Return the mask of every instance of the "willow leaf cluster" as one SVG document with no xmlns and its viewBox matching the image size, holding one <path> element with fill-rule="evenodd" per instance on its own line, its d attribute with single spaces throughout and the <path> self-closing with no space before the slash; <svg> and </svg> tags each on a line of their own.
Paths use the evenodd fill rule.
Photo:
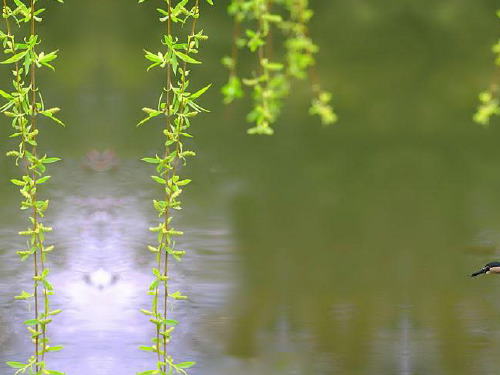
<svg viewBox="0 0 500 375">
<path fill-rule="evenodd" d="M 499 85 L 500 71 L 497 71 L 497 73 L 487 90 L 483 91 L 479 94 L 479 104 L 476 112 L 473 117 L 473 120 L 477 123 L 483 126 L 488 126 L 491 118 L 494 115 L 500 115 L 500 98 Z M 495 65 L 500 68 L 500 39 L 492 47 L 492 51 L 495 55 Z M 497 13 L 497 15 L 500 19 L 500 9 Z"/>
<path fill-rule="evenodd" d="M 12 132 L 10 137 L 18 140 L 18 146 L 6 154 L 13 157 L 22 174 L 19 178 L 10 180 L 13 184 L 19 187 L 22 199 L 20 209 L 29 212 L 29 227 L 18 234 L 26 238 L 26 247 L 16 252 L 23 261 L 32 259 L 33 279 L 33 289 L 29 292 L 22 291 L 15 299 L 28 301 L 33 307 L 34 317 L 24 321 L 34 346 L 33 353 L 26 361 L 12 361 L 6 363 L 15 370 L 15 374 L 63 374 L 58 371 L 48 369 L 46 362 L 46 353 L 62 350 L 62 346 L 51 346 L 47 333 L 47 328 L 55 315 L 59 314 L 61 310 L 50 310 L 49 297 L 54 294 L 54 289 L 48 278 L 49 272 L 45 258 L 55 247 L 45 245 L 45 233 L 50 232 L 51 228 L 44 225 L 42 219 L 49 204 L 49 200 L 40 200 L 38 192 L 40 188 L 51 177 L 45 174 L 47 165 L 56 162 L 61 159 L 39 154 L 37 140 L 39 132 L 37 125 L 40 116 L 48 118 L 58 124 L 64 125 L 55 115 L 59 108 L 46 108 L 40 91 L 36 83 L 37 69 L 47 67 L 53 70 L 52 61 L 57 58 L 57 50 L 47 53 L 39 51 L 40 38 L 36 33 L 36 23 L 42 21 L 41 15 L 44 9 L 36 7 L 38 0 L 23 1 L 15 0 L 11 3 L 3 0 L 2 12 L 6 28 L 0 32 L 0 37 L 6 57 L 0 63 L 9 67 L 12 73 L 12 88 L 0 91 L 0 96 L 5 100 L 0 110 L 11 122 Z"/>
<path fill-rule="evenodd" d="M 234 27 L 232 55 L 223 57 L 223 63 L 229 70 L 229 78 L 227 83 L 222 89 L 225 104 L 228 104 L 244 96 L 244 88 L 248 87 L 252 91 L 253 108 L 246 119 L 254 125 L 247 132 L 251 134 L 273 134 L 272 124 L 276 122 L 279 117 L 285 98 L 289 95 L 293 79 L 303 80 L 310 79 L 313 93 L 309 114 L 319 116 L 324 126 L 337 121 L 337 117 L 330 103 L 332 97 L 330 93 L 322 89 L 315 71 L 315 55 L 319 49 L 314 43 L 309 35 L 308 24 L 313 15 L 308 0 L 231 0 L 228 10 L 229 14 L 234 17 Z M 257 56 L 257 65 L 248 78 L 241 78 L 238 69 L 239 56 L 242 49 L 246 49 Z M 274 60 L 272 44 L 276 31 L 283 42 L 285 56 Z"/>
<path fill-rule="evenodd" d="M 138 125 L 142 125 L 156 117 L 162 119 L 164 125 L 163 132 L 164 139 L 162 151 L 153 157 L 146 157 L 141 160 L 156 166 L 156 174 L 150 177 L 161 186 L 163 193 L 162 199 L 152 201 L 160 219 L 157 225 L 149 229 L 157 234 L 157 243 L 153 246 L 148 246 L 149 250 L 156 255 L 156 266 L 153 270 L 153 280 L 149 287 L 148 294 L 152 296 L 152 306 L 150 310 L 141 310 L 155 327 L 155 334 L 150 345 L 140 347 L 141 350 L 155 353 L 157 358 L 156 368 L 138 373 L 142 375 L 157 374 L 186 374 L 186 369 L 193 366 L 195 362 L 176 362 L 168 352 L 168 345 L 174 333 L 175 327 L 179 322 L 168 317 L 169 308 L 175 300 L 183 300 L 188 298 L 179 291 L 170 291 L 169 286 L 168 267 L 170 260 L 181 261 L 185 251 L 178 249 L 175 238 L 184 234 L 173 227 L 173 210 L 181 210 L 180 197 L 184 187 L 192 181 L 179 176 L 180 165 L 185 165 L 188 157 L 195 156 L 194 152 L 185 148 L 183 142 L 188 137 L 192 119 L 206 110 L 196 102 L 211 86 L 191 89 L 190 72 L 191 66 L 201 64 L 197 56 L 201 42 L 207 39 L 202 30 L 197 31 L 197 22 L 200 16 L 200 7 L 199 0 L 161 0 L 163 7 L 157 8 L 159 19 L 165 26 L 165 34 L 161 37 L 162 50 L 157 52 L 145 51 L 145 57 L 149 64 L 147 70 L 158 68 L 164 71 L 166 83 L 162 90 L 155 108 L 143 108 L 146 116 Z M 212 0 L 206 0 L 209 4 L 213 5 Z M 140 4 L 148 0 L 139 0 Z"/>
</svg>

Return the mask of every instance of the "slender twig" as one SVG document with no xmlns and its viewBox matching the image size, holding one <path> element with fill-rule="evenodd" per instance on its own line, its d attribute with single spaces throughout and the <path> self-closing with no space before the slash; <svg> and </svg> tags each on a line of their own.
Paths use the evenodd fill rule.
<svg viewBox="0 0 500 375">
<path fill-rule="evenodd" d="M 189 54 L 192 48 L 192 44 L 195 33 L 196 26 L 197 22 L 197 18 L 195 17 L 192 22 L 191 34 L 188 37 L 188 42 L 187 53 Z M 186 75 L 187 63 L 188 62 L 184 61 L 183 66 L 183 72 L 182 70 L 180 97 L 182 98 L 185 92 L 186 84 Z M 184 117 L 180 117 L 178 123 L 176 137 L 176 155 L 179 156 L 179 150 L 180 144 L 179 140 L 180 134 L 184 120 Z M 178 113 L 182 114 L 184 110 L 185 102 L 183 98 L 180 104 Z M 173 175 L 175 175 L 177 167 L 179 162 L 179 158 L 177 158 L 177 162 L 174 164 Z M 196 12 L 199 12 L 199 0 L 196 0 L 195 6 Z"/>
<path fill-rule="evenodd" d="M 238 53 L 238 49 L 237 42 L 239 38 L 240 34 L 240 22 L 236 17 L 233 28 L 232 43 L 232 53 L 231 51 L 232 63 L 230 69 L 230 77 L 234 77 L 237 75 Z"/>
<path fill-rule="evenodd" d="M 267 1 L 263 1 L 263 5 L 262 5 L 264 9 L 258 9 L 258 28 L 260 36 L 264 33 L 263 22 L 263 16 L 266 11 L 267 5 Z M 259 67 L 260 74 L 262 75 L 264 71 L 264 68 L 262 63 L 265 56 L 265 44 L 261 44 L 258 49 Z"/>
<path fill-rule="evenodd" d="M 169 247 L 168 239 L 168 235 L 164 234 L 164 239 L 165 240 L 164 247 L 165 252 L 164 263 L 164 318 L 167 318 L 168 306 L 168 245 Z M 167 128 L 171 128 L 171 118 L 170 114 L 171 100 L 170 96 L 171 92 L 171 81 L 172 67 L 170 61 L 167 66 L 167 113 L 168 111 L 167 120 Z M 168 0 L 168 9 L 167 34 L 170 38 L 172 35 L 172 7 L 171 0 Z M 163 371 L 167 372 L 167 335 L 164 333 L 163 338 L 163 353 L 165 366 Z M 168 188 L 168 181 L 170 177 L 170 171 L 167 169 L 167 174 L 165 195 L 167 202 L 169 197 Z M 165 213 L 164 224 L 165 232 L 168 232 L 168 223 L 169 213 L 167 208 Z M 168 145 L 166 145 L 166 156 L 169 155 L 170 150 Z M 163 327 L 163 330 L 166 331 L 166 323 Z"/>
<path fill-rule="evenodd" d="M 33 230 L 35 235 L 34 271 L 35 277 L 39 277 L 39 267 L 38 262 L 40 257 L 41 267 L 42 274 L 44 270 L 43 254 L 42 247 L 40 243 L 40 238 L 38 232 L 38 214 L 35 204 L 32 211 L 33 215 Z M 31 130 L 32 132 L 36 130 L 36 87 L 35 62 L 33 58 L 30 68 L 31 100 Z M 30 32 L 31 38 L 35 38 L 35 0 L 30 0 L 31 15 L 30 24 Z M 45 324 L 41 325 L 37 324 L 37 331 L 42 330 L 42 340 L 41 361 L 45 361 L 45 347 L 46 333 Z M 32 171 L 33 188 L 30 190 L 32 202 L 36 202 L 36 184 L 37 176 L 35 170 L 31 164 L 28 166 Z M 36 319 L 39 319 L 38 282 L 36 279 L 35 284 L 35 313 Z M 38 359 L 40 354 L 39 351 L 39 336 L 37 335 L 35 339 L 37 363 L 36 367 L 39 371 Z M 35 158 L 37 154 L 36 145 L 33 145 L 31 153 Z M 46 295 L 47 291 L 44 287 L 44 294 Z M 45 305 L 44 311 L 47 313 Z M 33 55 L 34 53 L 34 45 L 33 47 Z"/>
<path fill-rule="evenodd" d="M 174 162 L 171 175 L 169 169 L 168 172 L 166 182 L 166 199 L 167 203 L 171 199 L 170 196 L 172 192 L 168 187 L 170 175 L 175 177 L 179 159 L 180 134 L 183 124 L 183 117 L 179 117 L 177 123 L 175 139 L 176 140 L 175 145 L 176 150 L 175 153 L 177 159 Z M 170 246 L 167 235 L 165 238 L 165 246 L 164 273 L 165 280 L 164 301 L 164 316 L 166 319 L 168 312 L 168 282 L 167 278 L 168 272 L 168 249 Z M 184 60 L 181 81 L 181 88 L 179 96 L 181 100 L 178 113 L 182 114 L 184 109 L 184 102 L 183 95 L 185 91 L 186 83 L 186 74 L 187 64 Z M 190 36 L 188 36 L 188 42 L 187 53 L 191 52 L 192 44 L 192 38 L 194 38 L 197 17 L 194 17 Z M 168 205 L 165 214 L 165 219 L 164 224 L 165 232 L 168 232 L 168 219 L 170 214 Z M 167 363 L 167 338 L 164 334 L 164 362 Z M 169 9 L 168 36 L 172 33 L 171 26 L 171 7 L 169 3 Z M 167 87 L 170 88 L 171 72 L 171 67 L 169 63 L 167 68 L 168 74 Z M 199 5 L 199 0 L 196 0 L 194 9 L 198 13 Z M 169 95 L 167 95 L 167 108 L 170 108 L 170 102 Z M 166 152 L 167 157 L 169 154 L 169 148 L 167 145 Z M 169 120 L 168 125 L 170 129 L 171 123 Z M 167 371 L 166 366 L 164 371 Z M 166 324 L 164 328 L 166 331 Z"/>
</svg>

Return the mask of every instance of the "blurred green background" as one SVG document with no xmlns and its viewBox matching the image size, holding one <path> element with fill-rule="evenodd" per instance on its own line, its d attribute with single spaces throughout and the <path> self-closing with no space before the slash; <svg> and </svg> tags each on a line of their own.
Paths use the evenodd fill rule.
<svg viewBox="0 0 500 375">
<path fill-rule="evenodd" d="M 472 123 L 478 92 L 487 88 L 495 72 L 491 47 L 500 35 L 496 1 L 310 0 L 315 13 L 310 32 L 321 49 L 316 62 L 323 86 L 332 92 L 339 122 L 327 129 L 307 114 L 311 94 L 306 83 L 297 82 L 271 137 L 247 136 L 245 115 L 251 104 L 246 100 L 225 108 L 219 92 L 228 75 L 219 60 L 230 51 L 232 20 L 226 15 L 226 1 L 203 9 L 201 24 L 209 38 L 199 55 L 204 64 L 192 70 L 192 83 L 200 87 L 212 81 L 214 86 L 201 102 L 212 111 L 193 122 L 191 147 L 198 153 L 182 173 L 195 181 L 185 192 L 183 213 L 179 217 L 192 260 L 183 280 L 193 297 L 184 308 L 189 327 L 182 334 L 185 352 L 200 362 L 192 374 L 455 374 L 496 374 L 500 340 L 500 280 L 489 276 L 470 280 L 469 274 L 491 260 L 500 260 L 500 120 L 495 118 L 487 130 Z M 156 193 L 148 178 L 148 166 L 135 162 L 161 148 L 159 121 L 136 129 L 142 107 L 154 104 L 160 91 L 161 73 L 147 72 L 142 49 L 157 50 L 163 25 L 156 22 L 155 4 L 113 0 L 68 1 L 63 6 L 49 4 L 40 32 L 45 50 L 60 49 L 56 72 L 46 71 L 38 77 L 47 104 L 61 106 L 65 129 L 49 124 L 41 128 L 40 149 L 65 160 L 51 169 L 55 180 L 46 187 L 53 203 L 52 221 L 74 207 L 74 197 L 134 197 L 133 204 L 126 200 L 94 210 L 111 217 L 97 225 L 130 225 L 144 231 L 143 238 L 109 243 L 102 232 L 95 241 L 118 250 L 95 266 L 112 269 L 114 257 L 133 253 L 135 262 L 117 271 L 123 280 L 132 268 L 148 280 L 147 226 L 155 220 L 149 201 Z M 0 281 L 4 298 L 0 300 L 0 324 L 6 333 L 0 336 L 0 360 L 13 359 L 17 319 L 10 319 L 12 312 L 25 308 L 11 302 L 12 290 L 25 287 L 10 270 L 19 266 L 11 248 L 21 221 L 16 190 L 8 181 L 18 173 L 10 159 L 0 157 L 0 200 L 2 204 L 0 243 Z M 72 302 L 66 324 L 52 325 L 56 335 L 75 357 L 57 354 L 57 362 L 71 374 L 92 373 L 71 363 L 80 355 L 91 355 L 98 365 L 106 352 L 118 362 L 121 354 L 113 343 L 124 341 L 132 354 L 138 344 L 130 337 L 150 328 L 146 322 L 137 323 L 137 331 L 116 331 L 95 347 L 91 333 L 71 341 L 65 328 L 77 323 L 83 308 Z M 79 238 L 91 238 L 92 232 L 80 232 L 65 244 L 64 231 L 91 223 L 97 216 L 83 215 L 85 203 L 55 227 L 54 240 L 64 255 L 54 255 L 56 272 L 72 267 L 81 253 L 90 251 L 72 245 Z M 116 151 L 120 172 L 95 174 L 82 169 L 82 161 L 89 149 Z M 11 148 L 9 122 L 1 120 L 0 154 Z M 143 301 L 130 298 L 126 304 L 109 307 L 115 313 L 142 308 Z M 150 359 L 147 355 L 129 363 L 118 373 L 133 374 Z M 93 374 L 116 374 L 102 365 Z M 8 85 L 8 71 L 2 69 L 2 88 Z M 142 293 L 146 283 L 128 285 Z M 64 280 L 55 286 L 64 291 Z"/>
</svg>

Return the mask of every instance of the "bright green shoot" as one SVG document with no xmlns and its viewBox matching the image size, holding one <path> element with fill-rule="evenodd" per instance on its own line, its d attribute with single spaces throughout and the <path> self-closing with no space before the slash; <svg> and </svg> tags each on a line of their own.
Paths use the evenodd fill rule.
<svg viewBox="0 0 500 375">
<path fill-rule="evenodd" d="M 23 362 L 14 361 L 6 363 L 18 374 L 63 374 L 57 371 L 47 369 L 46 353 L 62 350 L 62 346 L 51 346 L 47 333 L 47 329 L 52 320 L 62 310 L 50 310 L 49 297 L 54 294 L 54 288 L 48 279 L 49 271 L 46 262 L 46 257 L 55 247 L 45 245 L 45 233 L 50 232 L 52 228 L 44 226 L 41 220 L 49 204 L 49 200 L 39 200 L 39 188 L 51 178 L 45 174 L 47 165 L 56 162 L 59 158 L 39 155 L 37 138 L 39 133 L 38 124 L 39 116 L 46 117 L 58 124 L 64 125 L 55 115 L 60 108 L 46 108 L 40 90 L 36 84 L 36 73 L 38 69 L 47 67 L 53 70 L 52 62 L 57 56 L 57 51 L 46 53 L 37 51 L 41 40 L 36 33 L 36 23 L 43 21 L 40 16 L 44 9 L 36 7 L 37 0 L 22 1 L 16 0 L 10 5 L 7 0 L 3 0 L 3 16 L 5 23 L 5 30 L 0 32 L 0 36 L 6 57 L 1 63 L 10 67 L 13 76 L 11 89 L 0 91 L 0 95 L 5 99 L 0 111 L 10 120 L 13 131 L 10 137 L 20 141 L 16 149 L 8 152 L 7 156 L 13 156 L 22 173 L 21 177 L 10 181 L 19 188 L 22 197 L 21 209 L 29 212 L 30 227 L 18 233 L 26 238 L 26 247 L 16 252 L 23 260 L 32 259 L 33 279 L 33 290 L 29 292 L 22 291 L 15 299 L 31 301 L 34 306 L 34 317 L 23 322 L 31 336 L 34 347 L 32 356 Z"/>
<path fill-rule="evenodd" d="M 139 126 L 155 118 L 162 120 L 164 125 L 163 131 L 164 139 L 162 150 L 153 157 L 147 157 L 142 160 L 156 167 L 156 174 L 150 177 L 160 186 L 163 193 L 162 199 L 152 201 L 161 221 L 149 230 L 157 233 L 157 244 L 147 248 L 156 255 L 156 266 L 152 269 L 153 280 L 149 287 L 148 293 L 152 298 L 152 306 L 150 310 L 141 310 L 154 326 L 155 332 L 151 345 L 140 346 L 141 350 L 148 351 L 156 354 L 156 365 L 154 369 L 140 372 L 139 375 L 160 374 L 186 374 L 186 370 L 194 365 L 194 362 L 175 362 L 168 351 L 168 345 L 179 322 L 169 318 L 169 304 L 176 300 L 183 300 L 188 298 L 179 291 L 170 291 L 168 282 L 169 278 L 167 273 L 170 258 L 180 262 L 185 252 L 177 248 L 175 238 L 184 234 L 173 227 L 173 210 L 181 210 L 180 197 L 184 187 L 192 181 L 179 176 L 179 167 L 181 163 L 186 164 L 188 157 L 196 155 L 193 151 L 188 150 L 184 147 L 183 140 L 190 136 L 189 129 L 193 118 L 206 110 L 196 102 L 208 90 L 211 85 L 190 89 L 194 84 L 189 80 L 191 66 L 201 64 L 197 56 L 200 43 L 207 39 L 202 30 L 197 31 L 197 22 L 200 16 L 200 0 L 161 0 L 163 7 L 157 9 L 160 21 L 166 25 L 166 33 L 161 37 L 162 50 L 157 52 L 145 51 L 145 57 L 149 63 L 147 70 L 158 67 L 165 72 L 166 84 L 161 90 L 157 106 L 153 108 L 142 108 L 147 116 L 139 122 Z M 188 31 L 183 33 L 181 27 L 189 24 Z M 139 0 L 140 4 L 148 0 Z M 206 1 L 212 5 L 212 1 Z"/>
</svg>

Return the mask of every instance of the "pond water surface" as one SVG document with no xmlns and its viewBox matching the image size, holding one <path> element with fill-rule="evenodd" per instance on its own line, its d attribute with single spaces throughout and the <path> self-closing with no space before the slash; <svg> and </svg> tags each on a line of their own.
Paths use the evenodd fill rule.
<svg viewBox="0 0 500 375">
<path fill-rule="evenodd" d="M 227 74 L 218 62 L 228 49 L 230 24 L 222 4 L 208 12 L 202 26 L 211 37 L 200 57 L 206 64 L 192 72 L 199 85 L 214 80 L 215 86 L 203 103 L 213 111 L 194 122 L 192 147 L 198 154 L 181 173 L 194 181 L 184 192 L 184 209 L 175 216 L 176 227 L 186 232 L 179 244 L 188 252 L 183 262 L 170 267 L 171 285 L 187 294 L 190 300 L 177 303 L 171 316 L 181 322 L 169 350 L 178 361 L 197 360 L 192 375 L 313 374 L 364 375 L 497 374 L 500 349 L 500 278 L 468 276 L 490 260 L 500 260 L 500 132 L 498 118 L 487 131 L 471 123 L 477 92 L 487 86 L 494 71 L 490 46 L 498 36 L 495 1 L 335 1 L 310 1 L 317 13 L 312 30 L 323 52 L 317 60 L 324 85 L 332 90 L 341 122 L 327 129 L 307 115 L 308 92 L 305 84 L 298 83 L 272 138 L 246 136 L 245 103 L 226 109 L 217 93 Z M 161 26 L 151 26 L 156 7 L 115 0 L 90 0 L 49 7 L 41 32 L 44 43 L 60 50 L 56 73 L 47 72 L 40 79 L 47 101 L 61 107 L 68 128 L 43 127 L 40 144 L 44 152 L 64 158 L 49 170 L 53 177 L 41 194 L 52 201 L 45 221 L 55 228 L 46 241 L 57 247 L 48 260 L 56 292 L 52 305 L 65 309 L 49 327 L 51 339 L 66 349 L 50 355 L 51 367 L 75 375 L 130 375 L 153 367 L 154 357 L 137 349 L 153 336 L 151 323 L 138 310 L 150 306 L 148 292 L 154 258 L 146 247 L 155 240 L 148 228 L 156 222 L 151 200 L 159 195 L 150 177 L 152 170 L 138 159 L 154 155 L 159 146 L 160 123 L 136 130 L 141 107 L 154 103 L 161 77 L 146 71 L 141 49 L 157 49 Z M 30 289 L 30 267 L 20 262 L 15 253 L 23 244 L 17 233 L 26 225 L 16 189 L 8 181 L 19 174 L 9 159 L 0 157 L 0 374 L 10 374 L 5 360 L 22 360 L 30 355 L 30 344 L 21 322 L 32 315 L 32 306 L 13 300 L 18 291 Z M 88 168 L 87 152 L 114 151 L 113 168 Z M 10 148 L 8 122 L 0 126 L 0 154 Z"/>
</svg>

